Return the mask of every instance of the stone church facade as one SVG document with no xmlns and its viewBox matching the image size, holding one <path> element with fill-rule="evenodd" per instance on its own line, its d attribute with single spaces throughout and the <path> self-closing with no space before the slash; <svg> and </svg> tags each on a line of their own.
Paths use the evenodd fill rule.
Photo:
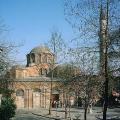
<svg viewBox="0 0 120 120">
<path fill-rule="evenodd" d="M 49 107 L 50 101 L 51 82 L 51 78 L 49 77 L 47 77 L 47 75 L 51 70 L 53 60 L 55 60 L 55 57 L 53 53 L 46 47 L 44 47 L 40 46 L 33 49 L 31 51 L 28 55 L 27 53 L 27 64 L 25 67 L 17 66 L 12 67 L 12 68 L 10 71 L 10 78 L 13 80 L 12 87 L 13 88 L 15 92 L 13 96 L 14 96 L 16 105 L 17 105 L 17 108 L 29 108 L 27 109 L 36 108 L 41 108 L 39 107 L 47 108 Z M 62 84 L 61 81 L 62 80 L 56 79 L 54 78 L 52 81 L 52 103 L 53 105 L 54 101 L 61 101 L 62 104 L 63 102 L 63 93 L 58 90 L 60 85 Z"/>
</svg>

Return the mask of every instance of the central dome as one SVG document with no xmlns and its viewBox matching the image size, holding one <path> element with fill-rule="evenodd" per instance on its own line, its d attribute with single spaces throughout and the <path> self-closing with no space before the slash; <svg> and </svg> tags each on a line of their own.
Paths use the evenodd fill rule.
<svg viewBox="0 0 120 120">
<path fill-rule="evenodd" d="M 51 53 L 50 49 L 46 46 L 39 46 L 34 48 L 33 48 L 30 53 L 38 53 L 36 54 L 43 53 Z"/>
</svg>

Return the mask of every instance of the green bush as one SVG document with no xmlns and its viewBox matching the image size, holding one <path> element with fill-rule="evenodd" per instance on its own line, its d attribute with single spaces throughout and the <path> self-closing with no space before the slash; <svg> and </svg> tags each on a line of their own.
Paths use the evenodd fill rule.
<svg viewBox="0 0 120 120">
<path fill-rule="evenodd" d="M 0 120 L 8 120 L 13 117 L 14 117 L 16 108 L 16 105 L 14 103 L 14 99 L 13 99 L 9 97 L 3 97 L 1 102 L 0 111 Z"/>
</svg>

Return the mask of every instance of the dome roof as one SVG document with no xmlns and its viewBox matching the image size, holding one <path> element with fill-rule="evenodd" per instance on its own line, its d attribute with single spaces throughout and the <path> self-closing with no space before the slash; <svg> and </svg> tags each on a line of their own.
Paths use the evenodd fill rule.
<svg viewBox="0 0 120 120">
<path fill-rule="evenodd" d="M 40 46 L 33 48 L 30 53 L 38 53 L 36 54 L 43 53 L 51 53 L 50 49 L 48 47 L 44 46 Z"/>
</svg>

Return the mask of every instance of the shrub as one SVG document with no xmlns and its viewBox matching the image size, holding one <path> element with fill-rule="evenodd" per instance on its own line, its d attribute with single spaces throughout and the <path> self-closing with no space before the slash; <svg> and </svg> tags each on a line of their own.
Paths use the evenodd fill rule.
<svg viewBox="0 0 120 120">
<path fill-rule="evenodd" d="M 1 102 L 0 111 L 0 120 L 8 120 L 13 117 L 14 117 L 16 108 L 16 105 L 14 103 L 14 99 L 13 99 L 9 97 L 3 97 Z"/>
</svg>

